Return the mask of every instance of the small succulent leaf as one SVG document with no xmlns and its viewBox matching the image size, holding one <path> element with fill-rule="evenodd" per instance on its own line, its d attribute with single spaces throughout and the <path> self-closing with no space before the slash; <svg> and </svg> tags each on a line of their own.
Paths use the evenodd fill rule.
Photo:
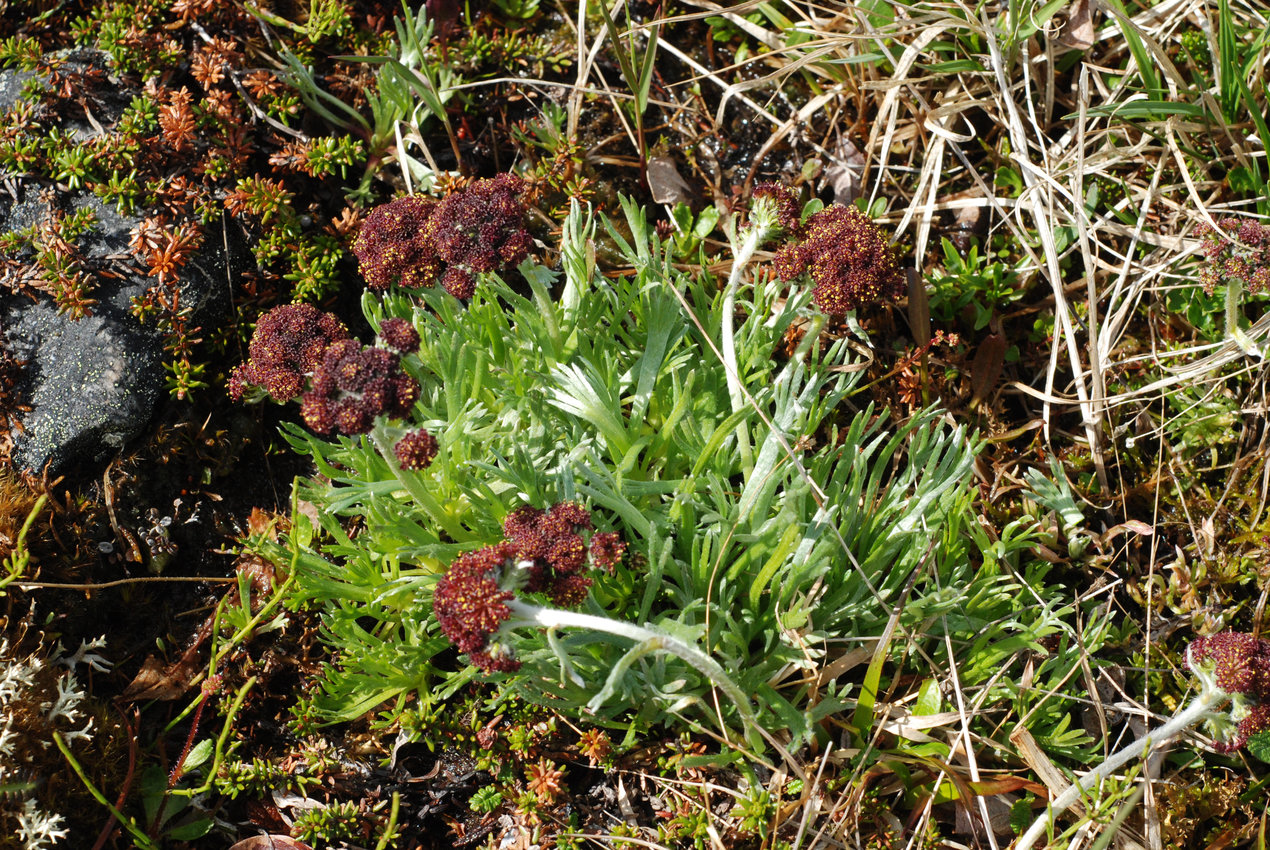
<svg viewBox="0 0 1270 850">
<path fill-rule="evenodd" d="M 165 837 L 174 841 L 192 841 L 207 835 L 216 823 L 211 818 L 199 818 L 186 823 L 165 830 Z"/>
<path fill-rule="evenodd" d="M 934 679 L 926 679 L 919 690 L 918 697 L 913 706 L 913 715 L 918 716 L 936 715 L 941 710 L 942 698 L 938 681 Z"/>
<path fill-rule="evenodd" d="M 212 756 L 214 749 L 214 743 L 212 739 L 204 739 L 190 749 L 182 765 L 182 773 L 188 773 L 203 764 Z"/>
</svg>

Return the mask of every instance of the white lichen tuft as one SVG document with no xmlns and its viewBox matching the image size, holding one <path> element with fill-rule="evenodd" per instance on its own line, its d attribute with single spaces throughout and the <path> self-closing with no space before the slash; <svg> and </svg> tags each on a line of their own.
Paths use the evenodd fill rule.
<svg viewBox="0 0 1270 850">
<path fill-rule="evenodd" d="M 73 654 L 65 655 L 60 642 L 56 647 L 54 655 L 54 664 L 65 666 L 73 672 L 79 664 L 85 664 L 91 669 L 101 672 L 108 672 L 112 666 L 112 662 L 95 651 L 106 647 L 106 639 L 104 635 L 90 641 L 81 641 L 79 648 Z"/>
<path fill-rule="evenodd" d="M 35 686 L 35 677 L 44 665 L 38 658 L 30 658 L 19 661 L 7 659 L 9 646 L 7 641 L 0 641 L 0 674 L 0 708 L 11 701 L 21 692 Z"/>
<path fill-rule="evenodd" d="M 14 746 L 18 739 L 18 732 L 12 728 L 10 719 L 6 716 L 4 726 L 0 728 L 0 780 L 2 780 L 5 774 L 3 758 L 14 756 Z"/>
<path fill-rule="evenodd" d="M 0 642 L 0 787 L 6 791 L 0 798 L 0 835 L 13 836 L 21 840 L 24 850 L 43 850 L 58 845 L 68 834 L 63 815 L 43 811 L 37 794 L 50 767 L 49 759 L 55 731 L 69 744 L 90 739 L 94 721 L 84 710 L 85 693 L 74 670 L 81 664 L 97 670 L 108 669 L 106 659 L 95 651 L 105 647 L 104 639 L 81 643 L 76 653 L 64 655 L 60 646 L 56 648 L 48 664 L 36 656 L 12 657 L 8 642 Z M 54 750 L 51 756 L 60 763 L 60 758 Z"/>
<path fill-rule="evenodd" d="M 55 721 L 63 718 L 69 723 L 73 723 L 78 720 L 81 714 L 77 707 L 84 697 L 84 693 L 78 689 L 78 683 L 74 674 L 68 672 L 57 680 L 58 697 L 47 714 L 49 719 Z"/>
<path fill-rule="evenodd" d="M 64 820 L 61 815 L 40 811 L 34 800 L 28 799 L 17 816 L 18 824 L 16 835 L 25 842 L 23 850 L 39 850 L 54 846 L 69 833 L 63 826 Z"/>
</svg>

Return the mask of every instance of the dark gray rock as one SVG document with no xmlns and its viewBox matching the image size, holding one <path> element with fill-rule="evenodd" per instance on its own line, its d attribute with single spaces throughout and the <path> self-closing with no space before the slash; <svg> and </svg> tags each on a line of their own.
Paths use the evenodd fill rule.
<svg viewBox="0 0 1270 850">
<path fill-rule="evenodd" d="M 91 474 L 145 428 L 165 394 L 163 335 L 152 325 L 144 325 L 129 311 L 134 298 L 142 296 L 154 280 L 135 274 L 127 274 L 112 280 L 99 277 L 92 314 L 77 321 L 59 312 L 50 298 L 12 295 L 0 299 L 0 319 L 6 346 L 15 357 L 26 362 L 19 392 L 30 410 L 21 417 L 22 429 L 15 437 L 11 461 L 19 468 L 39 474 L 47 468 L 50 475 Z M 244 252 L 209 237 L 203 250 L 184 265 L 180 282 L 181 303 L 192 307 L 192 323 L 199 325 L 218 321 L 229 312 L 227 268 L 240 269 Z M 95 229 L 78 240 L 79 251 L 89 261 L 125 256 L 130 231 L 140 220 L 121 216 L 91 195 L 79 194 L 67 200 L 69 208 L 91 207 L 98 217 Z M 0 212 L 0 232 L 7 232 L 42 214 L 39 201 L 24 200 L 7 216 Z"/>
<path fill-rule="evenodd" d="M 89 296 L 97 300 L 89 316 L 76 320 L 58 312 L 51 298 L 9 281 L 8 293 L 0 297 L 0 333 L 9 352 L 26 363 L 18 391 L 31 410 L 20 417 L 22 429 L 15 434 L 11 460 L 16 467 L 38 474 L 85 476 L 99 474 L 101 465 L 145 429 L 165 395 L 163 336 L 154 325 L 143 325 L 130 312 L 132 302 L 156 282 L 135 272 L 127 250 L 131 231 L 142 219 L 121 215 L 89 193 L 48 192 L 49 186 L 28 177 L 7 180 L 11 199 L 0 197 L 0 234 L 35 226 L 51 214 L 49 199 L 68 215 L 84 207 L 92 209 L 96 224 L 75 242 L 85 269 L 95 274 L 96 286 Z M 230 309 L 229 281 L 243 265 L 246 252 L 239 242 L 222 239 L 218 229 L 211 228 L 202 248 L 181 270 L 180 303 L 192 309 L 191 324 L 204 326 L 221 320 Z M 0 73 L 0 109 L 9 93 L 21 89 L 18 72 Z M 91 131 L 68 122 L 62 129 L 79 134 Z M 103 126 L 111 126 L 118 115 L 96 117 Z M 29 251 L 15 258 L 24 264 L 34 262 Z M 122 91 L 115 100 L 126 104 L 129 95 Z M 97 61 L 91 55 L 74 61 Z"/>
<path fill-rule="evenodd" d="M 28 81 L 40 75 L 33 71 L 7 70 L 0 73 L 0 113 L 9 110 L 20 100 L 23 88 Z"/>
<path fill-rule="evenodd" d="M 102 311 L 77 321 L 71 321 L 46 300 L 26 305 L 4 305 L 7 344 L 15 356 L 27 362 L 21 393 L 31 410 L 22 417 L 22 431 L 16 436 L 12 460 L 17 467 L 38 473 L 46 468 L 51 475 L 90 471 L 84 467 L 105 461 L 146 426 L 161 396 L 163 384 L 162 344 L 135 321 L 123 321 Z"/>
</svg>

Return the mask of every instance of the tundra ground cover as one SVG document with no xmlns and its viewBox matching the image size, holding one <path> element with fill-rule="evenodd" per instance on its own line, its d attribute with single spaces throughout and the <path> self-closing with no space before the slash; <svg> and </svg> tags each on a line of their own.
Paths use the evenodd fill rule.
<svg viewBox="0 0 1270 850">
<path fill-rule="evenodd" d="M 174 214 L 246 216 L 260 268 L 239 290 L 242 348 L 205 352 L 206 366 L 172 388 L 196 399 L 169 415 L 201 422 L 197 373 L 243 397 L 289 398 L 273 450 L 312 462 L 269 512 L 240 513 L 237 552 L 190 567 L 162 554 L 176 508 L 143 529 L 153 575 L 117 578 L 84 529 L 119 529 L 109 470 L 94 523 L 91 492 L 3 482 L 13 675 L 27 669 L 31 648 L 62 659 L 94 623 L 45 614 L 87 589 L 100 612 L 134 591 L 158 611 L 194 601 L 153 595 L 148 579 L 201 581 L 201 627 L 173 618 L 108 639 L 87 697 L 110 741 L 136 740 L 119 762 L 62 739 L 3 779 L 18 822 L 51 835 L 65 826 L 35 813 L 63 811 L 86 846 L 216 846 L 263 831 L 330 846 L 953 846 L 1027 841 L 1255 844 L 1264 810 L 1264 750 L 1190 734 L 1151 759 L 1103 760 L 1186 705 L 1212 634 L 1261 631 L 1266 582 L 1259 215 L 1265 212 L 1264 19 L 1245 5 L 802 5 L 433 8 L 316 2 L 306 11 L 184 3 L 88 4 L 5 18 L 7 61 L 36 67 L 58 29 L 108 51 L 114 71 L 149 81 L 158 112 L 141 107 L 90 162 L 52 141 L 45 160 L 30 151 L 37 114 L 8 115 L 0 158 L 8 170 Z M 218 490 L 244 473 L 232 457 L 242 424 L 165 431 L 141 456 Z M 155 137 L 142 168 L 193 182 L 130 183 L 118 167 L 131 143 Z M 1051 824 L 1045 800 L 1072 802 L 1064 771 L 1101 781 Z M 137 249 L 161 288 L 171 271 L 156 232 Z M 1233 720 L 1255 732 L 1260 685 L 1219 690 L 1255 695 Z M 227 108 L 262 137 L 234 146 Z M 135 714 L 105 710 L 116 693 L 139 707 Z M 51 540 L 80 540 L 68 565 Z M 180 156 L 211 153 L 203 172 Z"/>
</svg>

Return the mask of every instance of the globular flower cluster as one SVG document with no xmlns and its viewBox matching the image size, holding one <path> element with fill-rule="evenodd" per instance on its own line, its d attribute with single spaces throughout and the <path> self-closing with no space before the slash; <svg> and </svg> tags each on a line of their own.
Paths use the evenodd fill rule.
<svg viewBox="0 0 1270 850">
<path fill-rule="evenodd" d="M 512 544 L 506 542 L 461 555 L 452 563 L 445 576 L 438 581 L 434 593 L 434 612 L 443 631 L 459 651 L 467 654 L 474 665 L 489 672 L 511 672 L 519 669 L 520 663 L 501 645 L 491 646 L 490 639 L 513 614 L 507 602 L 514 599 L 514 593 L 502 587 L 501 582 L 507 574 L 515 569 L 516 550 Z"/>
<path fill-rule="evenodd" d="M 377 207 L 368 214 L 351 249 L 358 259 L 360 270 L 371 291 L 384 291 L 395 285 L 408 289 L 417 289 L 434 285 L 444 266 L 428 233 L 428 225 L 437 205 L 436 201 L 416 196 L 408 196 Z"/>
<path fill-rule="evenodd" d="M 461 192 L 446 197 L 439 205 L 430 223 L 439 254 L 449 265 L 441 281 L 446 290 L 460 298 L 470 297 L 475 285 L 475 273 L 491 272 L 521 263 L 528 255 L 533 240 L 523 225 L 525 209 L 520 199 L 526 188 L 524 180 L 505 174 L 491 179 L 478 181 Z"/>
<path fill-rule="evenodd" d="M 504 520 L 504 535 L 515 548 L 518 557 L 527 564 L 526 591 L 545 593 L 557 606 L 568 608 L 578 606 L 585 598 L 592 580 L 581 574 L 589 559 L 593 566 L 608 569 L 615 567 L 626 548 L 618 535 L 611 533 L 597 533 L 589 535 L 589 542 L 581 535 L 593 527 L 590 513 L 579 504 L 565 501 L 544 510 L 525 505 L 511 512 Z"/>
<path fill-rule="evenodd" d="M 1208 262 L 1201 268 L 1200 279 L 1207 292 L 1211 293 L 1217 285 L 1240 280 L 1248 291 L 1254 293 L 1266 290 L 1270 285 L 1270 228 L 1255 220 L 1228 217 L 1219 220 L 1220 232 L 1204 223 L 1196 231 L 1203 240 L 1202 252 Z"/>
<path fill-rule="evenodd" d="M 301 414 L 311 429 L 324 435 L 337 431 L 346 435 L 364 434 L 370 431 L 377 416 L 384 415 L 400 418 L 407 417 L 421 390 L 416 380 L 403 370 L 398 355 L 381 348 L 365 347 L 355 340 L 342 340 L 328 346 L 320 362 L 312 373 L 310 389 L 302 396 Z"/>
<path fill-rule="evenodd" d="M 381 322 L 379 336 L 386 346 L 402 354 L 411 354 L 418 352 L 421 342 L 420 335 L 411 323 L 405 319 L 395 317 L 386 318 Z"/>
<path fill-rule="evenodd" d="M 468 654 L 472 663 L 487 671 L 510 671 L 520 668 L 510 649 L 496 639 L 497 632 L 513 617 L 513 607 L 528 607 L 515 596 L 520 591 L 543 594 L 558 608 L 577 608 L 585 599 L 592 580 L 583 574 L 588 566 L 611 569 L 620 561 L 626 545 L 615 532 L 590 533 L 593 525 L 589 511 L 575 502 L 561 502 L 545 510 L 526 505 L 511 512 L 504 521 L 505 542 L 459 556 L 438 582 L 434 594 L 434 609 L 442 630 L 460 651 Z"/>
<path fill-rule="evenodd" d="M 438 441 L 425 429 L 419 429 L 407 433 L 400 438 L 394 446 L 394 454 L 403 469 L 415 471 L 424 469 L 431 465 L 439 450 Z"/>
<path fill-rule="evenodd" d="M 506 174 L 490 179 L 478 181 L 438 202 L 413 196 L 400 199 L 376 208 L 368 215 L 352 248 L 370 290 L 383 291 L 394 285 L 414 289 L 440 284 L 459 299 L 472 297 L 478 275 L 516 264 L 526 258 L 533 241 L 523 225 L 525 209 L 519 197 L 525 190 L 524 180 Z"/>
<path fill-rule="evenodd" d="M 322 434 L 337 432 L 348 435 L 369 433 L 378 415 L 406 418 L 420 393 L 419 383 L 402 369 L 400 355 L 417 351 L 421 340 L 415 328 L 405 319 L 387 318 L 381 324 L 381 340 L 397 352 L 377 347 L 363 347 L 336 317 L 304 303 L 276 307 L 259 320 L 249 347 L 250 360 L 234 369 L 229 384 L 230 397 L 239 401 L 250 386 L 259 386 L 278 402 L 301 397 L 301 414 L 311 429 Z M 393 450 L 404 469 L 425 469 L 437 455 L 437 441 L 424 429 L 404 435 Z"/>
<path fill-rule="evenodd" d="M 1243 746 L 1251 736 L 1270 729 L 1270 642 L 1244 633 L 1225 632 L 1196 640 L 1190 645 L 1187 655 L 1188 666 L 1207 684 L 1233 697 L 1232 718 L 1237 725 L 1225 740 L 1215 746 L 1220 752 L 1231 752 Z"/>
<path fill-rule="evenodd" d="M 290 304 L 273 308 L 259 319 L 249 346 L 249 359 L 234 370 L 227 387 L 233 400 L 241 399 L 249 386 L 261 386 L 274 400 L 286 402 L 303 393 L 307 377 L 321 361 L 328 346 L 349 337 L 347 329 L 339 319 L 308 304 Z"/>
<path fill-rule="evenodd" d="M 826 314 L 839 316 L 884 298 L 897 297 L 904 292 L 904 280 L 893 249 L 878 226 L 856 208 L 834 204 L 812 215 L 804 224 L 798 225 L 791 217 L 792 213 L 787 204 L 777 210 L 797 239 L 779 250 L 774 261 L 776 274 L 781 280 L 790 281 L 807 272 L 814 283 L 813 302 Z"/>
</svg>

